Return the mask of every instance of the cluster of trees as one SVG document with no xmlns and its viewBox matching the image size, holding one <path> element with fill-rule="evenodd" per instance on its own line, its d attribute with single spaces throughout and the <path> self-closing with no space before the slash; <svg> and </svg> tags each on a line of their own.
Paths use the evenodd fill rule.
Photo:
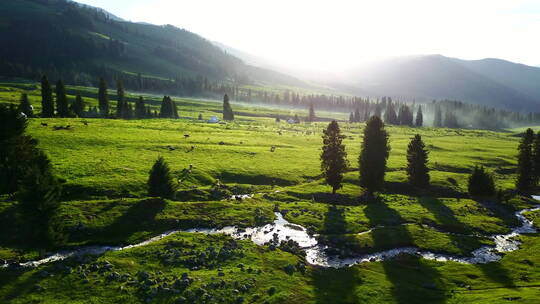
<svg viewBox="0 0 540 304">
<path fill-rule="evenodd" d="M 41 103 L 42 109 L 41 117 L 49 118 L 50 117 L 73 117 L 82 115 L 84 108 L 84 103 L 81 96 L 77 94 L 75 102 L 68 101 L 65 87 L 61 79 L 57 81 L 55 88 L 55 98 L 53 98 L 53 90 L 46 76 L 43 76 L 41 80 L 41 91 L 42 99 Z M 22 95 L 21 102 L 21 112 L 25 113 L 28 116 L 33 116 L 33 111 L 30 110 L 31 106 L 25 94 Z M 25 108 L 27 112 L 24 111 Z"/>
<path fill-rule="evenodd" d="M 381 119 L 377 116 L 372 116 L 368 121 L 364 130 L 360 154 L 358 159 L 359 165 L 360 185 L 365 188 L 368 197 L 372 197 L 375 192 L 383 189 L 387 162 L 391 149 L 388 142 L 389 136 Z M 331 186 L 333 195 L 342 187 L 343 175 L 348 168 L 347 154 L 345 150 L 345 145 L 341 142 L 344 138 L 336 121 L 332 121 L 323 133 L 323 144 L 321 156 L 321 169 L 327 184 Z M 426 189 L 430 184 L 430 178 L 428 164 L 428 152 L 420 135 L 416 134 L 409 143 L 407 150 L 407 164 L 406 171 L 409 184 L 417 189 Z M 482 167 L 475 167 L 469 178 L 468 186 L 469 194 L 475 198 L 492 197 L 495 193 L 495 185 L 492 175 Z M 540 133 L 538 139 L 538 150 L 540 154 Z"/>
<path fill-rule="evenodd" d="M 62 223 L 58 216 L 58 210 L 60 206 L 61 182 L 54 176 L 51 163 L 47 156 L 38 146 L 38 141 L 26 134 L 27 120 L 15 106 L 8 107 L 0 104 L 0 194 L 8 194 L 17 198 L 26 226 L 30 232 L 27 242 L 43 250 L 61 244 L 65 239 L 63 232 Z"/>
<path fill-rule="evenodd" d="M 159 116 L 161 118 L 171 118 L 175 119 L 179 118 L 177 107 L 175 102 L 168 96 L 164 96 L 164 97 L 162 101 Z"/>
<path fill-rule="evenodd" d="M 516 188 L 521 192 L 527 194 L 531 194 L 536 188 L 540 179 L 540 132 L 535 135 L 534 131 L 529 128 L 525 132 L 521 141 L 518 147 L 518 162 L 517 173 Z"/>
</svg>

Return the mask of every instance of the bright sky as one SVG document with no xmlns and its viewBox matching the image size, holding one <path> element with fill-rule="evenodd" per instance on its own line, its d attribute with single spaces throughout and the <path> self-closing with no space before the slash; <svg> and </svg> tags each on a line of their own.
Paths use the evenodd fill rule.
<svg viewBox="0 0 540 304">
<path fill-rule="evenodd" d="M 540 65 L 540 0 L 375 0 L 219 0 L 76 0 L 80 2 L 101 7 L 124 19 L 159 24 L 171 24 L 199 34 L 206 38 L 276 62 L 302 68 L 341 69 L 368 60 L 381 57 L 424 54 L 436 54 L 467 59 L 499 58 L 531 65 Z"/>
</svg>

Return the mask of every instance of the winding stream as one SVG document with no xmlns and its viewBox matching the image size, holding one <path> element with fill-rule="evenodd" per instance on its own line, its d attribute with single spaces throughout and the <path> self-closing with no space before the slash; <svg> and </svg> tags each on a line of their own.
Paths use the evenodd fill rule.
<svg viewBox="0 0 540 304">
<path fill-rule="evenodd" d="M 402 254 L 418 255 L 426 259 L 441 261 L 451 261 L 469 264 L 482 264 L 497 261 L 501 259 L 500 253 L 513 251 L 519 249 L 520 242 L 515 239 L 516 236 L 538 232 L 532 222 L 524 216 L 525 212 L 540 210 L 540 205 L 534 208 L 524 209 L 514 213 L 521 225 L 512 229 L 510 233 L 489 236 L 494 240 L 495 246 L 484 246 L 472 252 L 471 257 L 465 257 L 424 251 L 414 247 L 402 247 L 370 254 L 359 255 L 355 257 L 342 258 L 325 254 L 327 247 L 319 244 L 315 235 L 309 235 L 304 227 L 290 223 L 279 213 L 275 212 L 276 220 L 272 223 L 261 227 L 247 228 L 240 228 L 229 226 L 220 229 L 200 228 L 195 228 L 183 230 L 171 230 L 137 244 L 125 246 L 89 246 L 67 251 L 61 251 L 40 260 L 19 263 L 3 264 L 0 268 L 11 266 L 22 267 L 36 267 L 40 265 L 73 257 L 102 254 L 108 251 L 119 251 L 147 245 L 158 241 L 172 234 L 179 232 L 214 234 L 225 234 L 237 239 L 249 239 L 258 245 L 262 245 L 272 240 L 282 241 L 291 239 L 298 243 L 300 247 L 305 249 L 307 262 L 313 265 L 338 268 L 351 266 L 355 264 L 386 260 Z M 538 200 L 540 196 L 533 196 Z"/>
</svg>

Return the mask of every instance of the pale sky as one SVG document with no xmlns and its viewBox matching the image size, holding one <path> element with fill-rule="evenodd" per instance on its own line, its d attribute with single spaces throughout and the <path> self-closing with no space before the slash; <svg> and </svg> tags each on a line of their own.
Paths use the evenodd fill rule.
<svg viewBox="0 0 540 304">
<path fill-rule="evenodd" d="M 270 1 L 244 0 L 76 0 L 79 2 L 101 7 L 122 18 L 137 22 L 141 21 L 156 24 L 171 24 L 199 34 L 207 39 L 220 42 L 235 48 L 279 63 L 301 68 L 317 68 L 331 70 L 340 70 L 370 59 L 392 56 L 427 54 L 438 54 L 466 59 L 499 58 L 531 65 L 540 65 L 540 0 L 450 0 L 446 1 L 428 0 L 349 0 L 274 0 Z"/>
</svg>

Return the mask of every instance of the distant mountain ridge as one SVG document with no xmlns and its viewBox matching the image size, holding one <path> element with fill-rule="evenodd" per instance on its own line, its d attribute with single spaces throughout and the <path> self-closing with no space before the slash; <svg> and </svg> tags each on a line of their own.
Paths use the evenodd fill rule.
<svg viewBox="0 0 540 304">
<path fill-rule="evenodd" d="M 540 68 L 528 66 L 498 59 L 466 60 L 451 58 L 440 55 L 420 55 L 394 58 L 364 66 L 347 73 L 347 78 L 351 80 L 346 86 L 342 83 L 333 83 L 339 87 L 345 87 L 350 91 L 377 96 L 385 94 L 409 99 L 414 98 L 422 100 L 439 99 L 449 99 L 512 110 L 529 111 L 540 111 Z"/>
</svg>

